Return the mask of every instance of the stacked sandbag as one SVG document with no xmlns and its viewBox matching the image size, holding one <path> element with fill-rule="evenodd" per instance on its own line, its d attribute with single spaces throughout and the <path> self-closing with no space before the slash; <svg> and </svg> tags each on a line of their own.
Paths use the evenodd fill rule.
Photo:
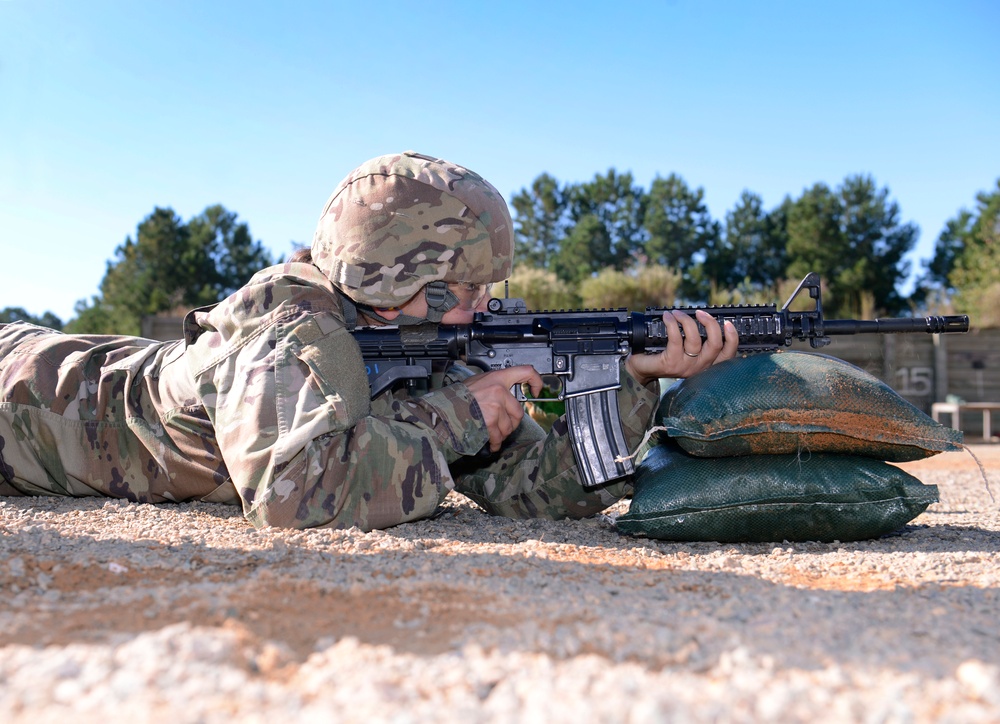
<svg viewBox="0 0 1000 724">
<path fill-rule="evenodd" d="M 889 462 L 912 461 L 943 452 L 961 450 L 962 434 L 933 420 L 878 379 L 855 366 L 827 355 L 795 352 L 752 355 L 723 362 L 694 377 L 677 382 L 665 393 L 657 414 L 658 438 L 637 469 L 634 494 L 628 513 L 617 518 L 617 529 L 623 533 L 670 540 L 735 542 L 764 541 L 846 541 L 873 538 L 899 529 L 938 499 L 936 486 L 926 485 Z"/>
</svg>

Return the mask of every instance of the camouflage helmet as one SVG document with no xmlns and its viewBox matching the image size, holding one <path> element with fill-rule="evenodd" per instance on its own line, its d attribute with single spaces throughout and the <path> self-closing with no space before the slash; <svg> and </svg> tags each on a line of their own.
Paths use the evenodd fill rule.
<svg viewBox="0 0 1000 724">
<path fill-rule="evenodd" d="M 373 307 L 392 307 L 402 304 L 433 281 L 439 286 L 454 282 L 482 284 L 501 281 L 509 276 L 513 259 L 513 225 L 507 205 L 499 192 L 479 175 L 453 163 L 411 152 L 373 158 L 350 173 L 336 188 L 324 206 L 312 243 L 312 261 L 339 289 L 355 302 Z"/>
</svg>

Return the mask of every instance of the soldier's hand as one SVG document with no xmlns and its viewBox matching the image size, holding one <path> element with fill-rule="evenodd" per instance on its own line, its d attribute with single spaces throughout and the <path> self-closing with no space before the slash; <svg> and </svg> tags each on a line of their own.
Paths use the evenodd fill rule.
<svg viewBox="0 0 1000 724">
<path fill-rule="evenodd" d="M 534 397 L 541 393 L 543 382 L 538 372 L 529 365 L 521 365 L 475 375 L 463 381 L 476 400 L 482 412 L 488 429 L 490 450 L 494 452 L 499 450 L 503 442 L 519 425 L 524 413 L 523 407 L 511 393 L 510 389 L 515 385 L 528 384 Z"/>
<path fill-rule="evenodd" d="M 663 351 L 655 355 L 639 354 L 631 355 L 626 359 L 625 366 L 630 375 L 643 385 L 659 378 L 677 378 L 690 377 L 719 362 L 733 358 L 736 354 L 739 340 L 734 326 L 729 322 L 725 322 L 724 335 L 716 319 L 702 309 L 696 312 L 697 321 L 685 312 L 665 312 L 663 318 L 667 336 L 667 345 Z M 703 343 L 697 326 L 698 321 L 706 329 L 706 338 Z"/>
</svg>

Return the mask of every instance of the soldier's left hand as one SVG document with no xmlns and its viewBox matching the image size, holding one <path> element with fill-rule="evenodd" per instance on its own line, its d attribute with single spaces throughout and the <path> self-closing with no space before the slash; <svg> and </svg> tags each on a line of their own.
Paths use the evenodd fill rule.
<svg viewBox="0 0 1000 724">
<path fill-rule="evenodd" d="M 723 330 L 714 317 L 703 310 L 697 310 L 695 319 L 685 312 L 664 312 L 663 319 L 667 336 L 667 344 L 664 350 L 656 355 L 633 354 L 626 359 L 625 366 L 630 375 L 640 383 L 645 384 L 659 378 L 679 378 L 690 377 L 719 362 L 733 358 L 737 354 L 738 335 L 732 324 L 727 321 Z M 700 322 L 705 329 L 707 338 L 703 341 L 696 325 Z"/>
</svg>

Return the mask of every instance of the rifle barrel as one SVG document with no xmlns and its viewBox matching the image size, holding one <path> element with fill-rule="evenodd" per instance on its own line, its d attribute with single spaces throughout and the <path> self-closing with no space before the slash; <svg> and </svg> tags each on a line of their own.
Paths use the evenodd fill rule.
<svg viewBox="0 0 1000 724">
<path fill-rule="evenodd" d="M 940 333 L 963 333 L 969 331 L 969 319 L 967 315 L 948 315 L 944 316 L 913 317 L 909 318 L 889 318 L 869 320 L 824 320 L 822 324 L 823 333 L 827 335 L 848 335 L 862 333 L 894 333 L 913 332 Z"/>
</svg>

